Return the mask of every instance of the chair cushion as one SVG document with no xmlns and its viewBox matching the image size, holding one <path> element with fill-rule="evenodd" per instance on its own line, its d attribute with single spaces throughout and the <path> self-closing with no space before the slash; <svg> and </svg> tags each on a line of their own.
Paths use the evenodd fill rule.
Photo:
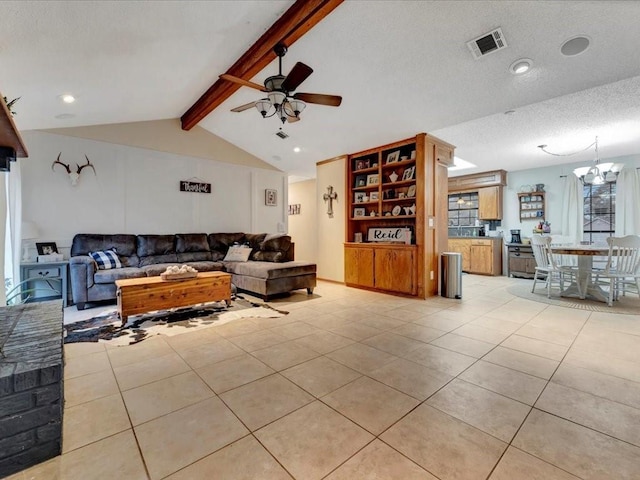
<svg viewBox="0 0 640 480">
<path fill-rule="evenodd" d="M 117 253 L 123 267 L 137 267 L 140 262 L 136 253 L 137 247 L 135 235 L 125 234 L 115 234 L 111 235 L 101 234 L 76 234 L 73 239 L 70 255 L 71 257 L 76 256 L 88 255 L 90 252 L 112 250 Z"/>
<path fill-rule="evenodd" d="M 103 270 L 116 269 L 122 268 L 122 265 L 120 261 L 116 252 L 112 250 L 106 250 L 104 251 L 89 252 L 89 256 L 91 256 L 96 263 L 99 270 Z"/>
</svg>

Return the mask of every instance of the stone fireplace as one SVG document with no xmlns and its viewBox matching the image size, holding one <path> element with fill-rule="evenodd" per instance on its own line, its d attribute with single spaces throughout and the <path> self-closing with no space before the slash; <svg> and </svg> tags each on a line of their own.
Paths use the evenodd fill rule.
<svg viewBox="0 0 640 480">
<path fill-rule="evenodd" d="M 61 300 L 6 307 L 0 307 L 0 478 L 9 475 L 53 457 L 61 453 L 63 400 L 63 379 L 62 342 L 63 314 Z"/>
</svg>

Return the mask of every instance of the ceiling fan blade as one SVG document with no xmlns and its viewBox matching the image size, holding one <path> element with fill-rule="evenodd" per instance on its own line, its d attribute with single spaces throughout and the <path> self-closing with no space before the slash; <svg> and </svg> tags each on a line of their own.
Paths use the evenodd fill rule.
<svg viewBox="0 0 640 480">
<path fill-rule="evenodd" d="M 282 83 L 281 88 L 288 92 L 294 91 L 313 71 L 313 69 L 301 62 L 297 62 Z"/>
<path fill-rule="evenodd" d="M 249 109 L 255 107 L 256 102 L 254 101 L 235 108 L 230 111 L 235 112 L 241 112 Z"/>
<path fill-rule="evenodd" d="M 231 75 L 225 74 L 218 76 L 224 80 L 235 83 L 255 89 L 263 92 L 267 92 L 265 87 L 256 83 L 249 81 Z"/>
<path fill-rule="evenodd" d="M 310 103 L 336 107 L 340 105 L 342 100 L 342 96 L 322 94 L 308 93 L 304 93 L 300 92 L 293 95 L 293 98 L 301 100 L 307 103 Z"/>
</svg>

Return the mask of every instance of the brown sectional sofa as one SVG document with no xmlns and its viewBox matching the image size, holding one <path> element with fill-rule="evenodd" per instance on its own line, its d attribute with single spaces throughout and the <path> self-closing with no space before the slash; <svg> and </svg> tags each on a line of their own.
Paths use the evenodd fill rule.
<svg viewBox="0 0 640 480">
<path fill-rule="evenodd" d="M 238 289 L 250 292 L 265 298 L 305 287 L 310 295 L 316 284 L 316 264 L 293 260 L 294 245 L 288 235 L 279 235 L 232 233 L 192 233 L 163 235 L 97 234 L 76 234 L 72 243 L 70 261 L 70 274 L 73 300 L 79 310 L 85 309 L 85 303 L 116 299 L 116 280 L 160 275 L 170 265 L 189 265 L 199 271 L 226 271 L 232 275 L 232 282 Z M 122 268 L 99 270 L 96 263 L 88 252 L 115 250 Z M 252 250 L 248 262 L 224 262 L 229 247 L 237 244 L 250 246 Z"/>
</svg>

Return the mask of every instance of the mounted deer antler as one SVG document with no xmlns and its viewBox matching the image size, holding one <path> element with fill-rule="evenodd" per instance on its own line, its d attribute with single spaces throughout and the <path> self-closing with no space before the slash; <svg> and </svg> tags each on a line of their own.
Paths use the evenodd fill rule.
<svg viewBox="0 0 640 480">
<path fill-rule="evenodd" d="M 72 186 L 76 186 L 78 181 L 80 177 L 81 171 L 86 167 L 91 167 L 94 172 L 94 176 L 96 173 L 95 168 L 88 158 L 88 157 L 85 153 L 85 156 L 87 163 L 81 166 L 76 163 L 76 172 L 72 172 L 69 164 L 66 164 L 60 161 L 61 151 L 57 158 L 53 163 L 51 168 L 54 170 L 55 165 L 58 164 L 62 165 L 65 169 L 71 180 Z"/>
</svg>

